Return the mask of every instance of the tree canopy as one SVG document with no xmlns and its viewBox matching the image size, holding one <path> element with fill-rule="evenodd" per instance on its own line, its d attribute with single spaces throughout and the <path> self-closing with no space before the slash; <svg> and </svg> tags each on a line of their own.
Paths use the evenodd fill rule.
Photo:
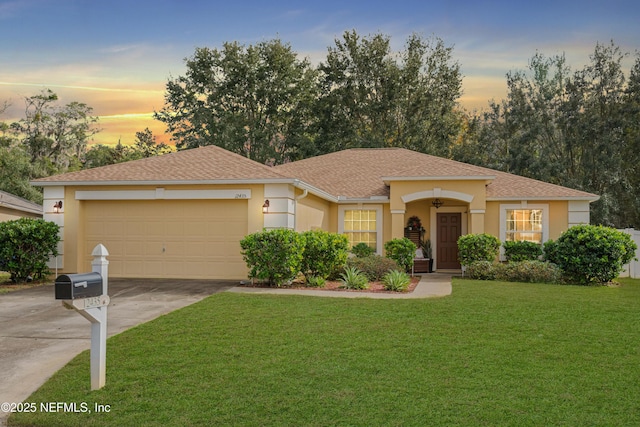
<svg viewBox="0 0 640 427">
<path fill-rule="evenodd" d="M 179 150 L 207 145 L 217 145 L 262 163 L 271 162 L 278 163 L 298 157 L 309 140 L 307 125 L 311 103 L 315 97 L 315 72 L 306 59 L 300 59 L 290 46 L 277 39 L 247 46 L 236 43 L 225 43 L 221 49 L 197 48 L 193 56 L 186 59 L 187 71 L 185 75 L 169 80 L 166 86 L 165 105 L 163 109 L 155 113 L 155 117 L 166 124 Z"/>
</svg>

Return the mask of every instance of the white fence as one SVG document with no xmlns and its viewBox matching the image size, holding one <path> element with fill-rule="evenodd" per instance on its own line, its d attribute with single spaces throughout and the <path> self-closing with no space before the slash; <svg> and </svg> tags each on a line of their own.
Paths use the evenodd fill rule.
<svg viewBox="0 0 640 427">
<path fill-rule="evenodd" d="M 623 229 L 625 230 L 620 230 L 630 235 L 638 247 L 636 251 L 636 258 L 639 260 L 633 260 L 628 264 L 624 266 L 624 270 L 621 274 L 620 277 L 640 278 L 640 261 L 640 230 L 628 229 Z"/>
</svg>

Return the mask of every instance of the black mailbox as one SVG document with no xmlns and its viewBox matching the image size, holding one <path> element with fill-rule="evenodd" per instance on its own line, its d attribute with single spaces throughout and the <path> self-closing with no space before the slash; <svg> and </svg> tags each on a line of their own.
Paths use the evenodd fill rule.
<svg viewBox="0 0 640 427">
<path fill-rule="evenodd" d="M 95 272 L 89 273 L 59 275 L 55 281 L 55 299 L 66 300 L 78 299 L 99 296 L 103 294 L 103 283 L 101 275 Z"/>
</svg>

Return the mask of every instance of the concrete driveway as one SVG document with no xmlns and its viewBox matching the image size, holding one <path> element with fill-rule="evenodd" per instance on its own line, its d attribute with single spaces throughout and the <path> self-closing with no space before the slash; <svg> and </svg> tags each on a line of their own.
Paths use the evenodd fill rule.
<svg viewBox="0 0 640 427">
<path fill-rule="evenodd" d="M 0 295 L 0 402 L 22 402 L 52 375 L 82 351 L 90 347 L 90 322 L 74 311 L 65 309 L 60 301 L 54 300 L 54 285 L 46 286 Z M 110 279 L 108 284 L 111 301 L 108 311 L 108 335 L 112 336 L 132 327 L 198 301 L 209 295 L 229 289 L 237 284 L 233 282 L 165 279 Z M 9 414 L 0 412 L 0 427 Z"/>
</svg>

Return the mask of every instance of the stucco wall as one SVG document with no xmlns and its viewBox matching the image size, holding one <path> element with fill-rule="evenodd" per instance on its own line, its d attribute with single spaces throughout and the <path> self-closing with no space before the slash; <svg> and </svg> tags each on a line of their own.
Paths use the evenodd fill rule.
<svg viewBox="0 0 640 427">
<path fill-rule="evenodd" d="M 28 212 L 18 211 L 13 209 L 9 209 L 5 207 L 0 207 L 0 222 L 10 221 L 25 217 L 30 218 L 41 218 L 42 215 L 33 214 Z"/>
</svg>

